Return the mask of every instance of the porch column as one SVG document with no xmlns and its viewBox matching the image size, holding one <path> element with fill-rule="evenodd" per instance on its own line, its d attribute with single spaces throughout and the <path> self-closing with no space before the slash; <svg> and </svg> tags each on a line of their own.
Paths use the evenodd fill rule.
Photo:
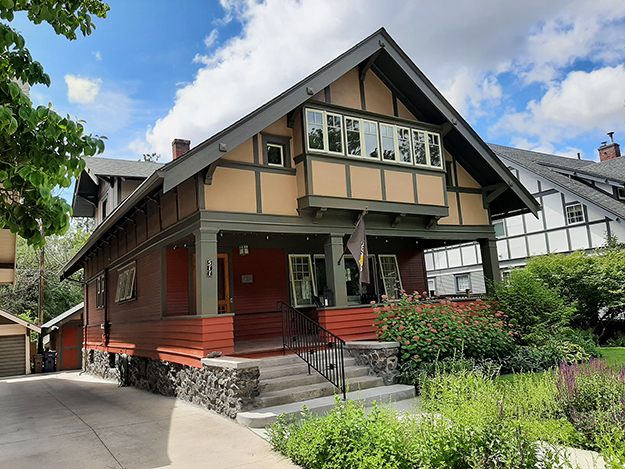
<svg viewBox="0 0 625 469">
<path fill-rule="evenodd" d="M 218 272 L 217 249 L 217 234 L 219 230 L 205 226 L 201 220 L 199 229 L 195 231 L 195 241 L 196 261 L 195 265 L 196 281 L 196 294 L 197 316 L 216 316 L 218 313 Z"/>
<path fill-rule="evenodd" d="M 483 272 L 486 279 L 496 282 L 500 282 L 501 278 L 496 241 L 493 239 L 479 239 L 482 260 Z M 491 288 L 489 286 L 487 280 L 487 292 L 490 292 Z"/>
<path fill-rule="evenodd" d="M 327 286 L 333 291 L 334 299 L 334 304 L 331 306 L 347 306 L 347 290 L 346 285 L 344 259 L 339 266 L 338 261 L 342 254 L 344 249 L 343 242 L 343 234 L 332 233 L 326 238 L 324 246 Z"/>
</svg>

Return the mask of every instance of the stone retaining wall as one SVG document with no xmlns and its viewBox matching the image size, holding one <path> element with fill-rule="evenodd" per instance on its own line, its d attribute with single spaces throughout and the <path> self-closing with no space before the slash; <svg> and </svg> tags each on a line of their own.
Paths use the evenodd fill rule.
<svg viewBox="0 0 625 469">
<path fill-rule="evenodd" d="M 252 402 L 259 393 L 259 368 L 250 360 L 230 358 L 202 360 L 202 369 L 166 361 L 134 356 L 127 356 L 128 364 L 127 384 L 150 392 L 179 398 L 190 402 L 234 419 L 238 412 L 252 407 Z M 108 352 L 88 350 L 84 370 L 88 373 L 107 379 L 118 379 L 122 364 L 118 354 L 112 359 Z M 114 360 L 115 368 L 110 367 Z"/>
<path fill-rule="evenodd" d="M 372 375 L 382 378 L 385 385 L 392 385 L 397 372 L 399 346 L 398 342 L 357 341 L 346 343 L 345 348 L 348 355 L 355 358 L 358 365 L 369 367 Z"/>
</svg>

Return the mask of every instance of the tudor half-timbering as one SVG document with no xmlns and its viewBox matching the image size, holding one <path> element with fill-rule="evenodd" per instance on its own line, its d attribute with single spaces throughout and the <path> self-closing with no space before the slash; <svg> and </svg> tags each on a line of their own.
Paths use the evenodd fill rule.
<svg viewBox="0 0 625 469">
<path fill-rule="evenodd" d="M 492 218 L 536 212 L 539 205 L 477 135 L 382 29 L 270 102 L 194 148 L 180 152 L 183 141 L 174 141 L 175 159 L 152 174 L 102 222 L 88 242 L 63 271 L 64 278 L 84 268 L 87 283 L 85 309 L 85 348 L 127 353 L 194 365 L 209 352 L 237 353 L 239 344 L 282 336 L 282 324 L 277 301 L 292 304 L 336 334 L 348 340 L 374 338 L 370 304 L 384 294 L 395 296 L 402 289 L 423 291 L 427 288 L 423 249 L 471 241 L 479 241 L 486 275 L 496 279 L 499 274 Z M 359 292 L 356 265 L 350 259 L 337 263 L 357 219 L 365 206 L 372 283 Z"/>
</svg>

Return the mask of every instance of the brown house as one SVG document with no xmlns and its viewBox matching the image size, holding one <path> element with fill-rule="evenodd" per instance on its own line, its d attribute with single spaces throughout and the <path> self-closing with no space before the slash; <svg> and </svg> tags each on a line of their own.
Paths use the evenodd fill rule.
<svg viewBox="0 0 625 469">
<path fill-rule="evenodd" d="M 185 140 L 174 140 L 174 160 L 151 173 L 126 199 L 109 212 L 108 203 L 102 221 L 88 242 L 63 270 L 63 279 L 83 269 L 86 283 L 84 348 L 93 350 L 134 355 L 199 367 L 201 359 L 214 350 L 229 356 L 249 350 L 250 342 L 282 337 L 282 320 L 276 304 L 281 300 L 301 310 L 334 333 L 347 340 L 375 338 L 369 302 L 378 301 L 382 295 L 397 296 L 401 290 L 426 291 L 423 249 L 478 240 L 486 277 L 496 280 L 499 276 L 493 220 L 513 214 L 536 213 L 539 205 L 391 38 L 383 28 L 246 117 L 191 149 Z M 337 263 L 358 217 L 365 207 L 371 283 L 359 292 L 357 266 L 351 259 Z M 102 211 L 104 202 L 91 186 L 92 215 Z"/>
</svg>

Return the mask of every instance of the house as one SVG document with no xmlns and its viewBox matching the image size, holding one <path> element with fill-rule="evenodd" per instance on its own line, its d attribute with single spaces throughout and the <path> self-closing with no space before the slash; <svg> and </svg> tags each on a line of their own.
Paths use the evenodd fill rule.
<svg viewBox="0 0 625 469">
<path fill-rule="evenodd" d="M 0 285 L 14 285 L 16 277 L 15 274 L 16 264 L 17 242 L 16 234 L 11 233 L 8 228 L 0 229 Z"/>
<path fill-rule="evenodd" d="M 625 159 L 621 156 L 619 144 L 613 141 L 613 136 L 610 132 L 610 142 L 603 142 L 598 150 L 600 162 L 558 156 L 495 145 L 489 145 L 493 151 L 543 206 L 537 218 L 532 215 L 518 215 L 503 219 L 494 219 L 500 268 L 504 274 L 512 268 L 524 266 L 528 257 L 550 253 L 569 253 L 579 249 L 590 250 L 605 245 L 608 234 L 616 237 L 621 241 L 625 241 Z M 453 295 L 469 289 L 475 293 L 481 293 L 486 291 L 479 250 L 475 243 L 467 243 L 460 246 L 439 247 L 424 253 L 428 274 L 429 291 L 442 295 Z"/>
<path fill-rule="evenodd" d="M 211 352 L 243 356 L 252 343 L 265 354 L 282 354 L 282 316 L 277 304 L 280 300 L 304 312 L 308 317 L 345 340 L 375 339 L 370 302 L 399 295 L 401 290 L 420 291 L 427 289 L 423 250 L 460 243 L 478 242 L 486 276 L 497 280 L 499 273 L 493 218 L 538 213 L 539 204 L 394 41 L 383 28 L 280 95 L 192 149 L 188 140 L 173 141 L 173 161 L 157 169 L 109 213 L 92 182 L 89 193 L 78 185 L 82 200 L 92 200 L 88 214 L 107 214 L 88 241 L 61 272 L 64 279 L 83 269 L 86 283 L 84 347 L 88 350 L 89 364 L 116 364 L 114 353 L 143 357 L 148 361 L 130 372 L 143 374 L 141 382 L 170 379 L 172 370 L 150 376 L 150 367 L 161 360 L 191 369 L 201 367 L 201 359 Z M 353 260 L 338 261 L 359 217 L 365 208 L 371 283 L 359 291 L 357 266 Z"/>
<path fill-rule="evenodd" d="M 3 377 L 27 374 L 31 373 L 31 359 L 35 352 L 35 348 L 31 348 L 30 333 L 31 331 L 39 333 L 42 330 L 37 326 L 26 321 L 5 311 L 0 310 L 0 378 Z"/>
<path fill-rule="evenodd" d="M 83 322 L 84 303 L 80 303 L 41 326 L 42 335 L 49 335 L 48 347 L 53 351 L 57 351 L 56 367 L 56 371 L 78 369 L 82 367 Z"/>
<path fill-rule="evenodd" d="M 77 179 L 72 202 L 73 216 L 94 218 L 97 226 L 149 176 L 164 165 L 156 162 L 142 161 L 133 161 L 105 158 L 85 158 L 85 167 Z"/>
</svg>

